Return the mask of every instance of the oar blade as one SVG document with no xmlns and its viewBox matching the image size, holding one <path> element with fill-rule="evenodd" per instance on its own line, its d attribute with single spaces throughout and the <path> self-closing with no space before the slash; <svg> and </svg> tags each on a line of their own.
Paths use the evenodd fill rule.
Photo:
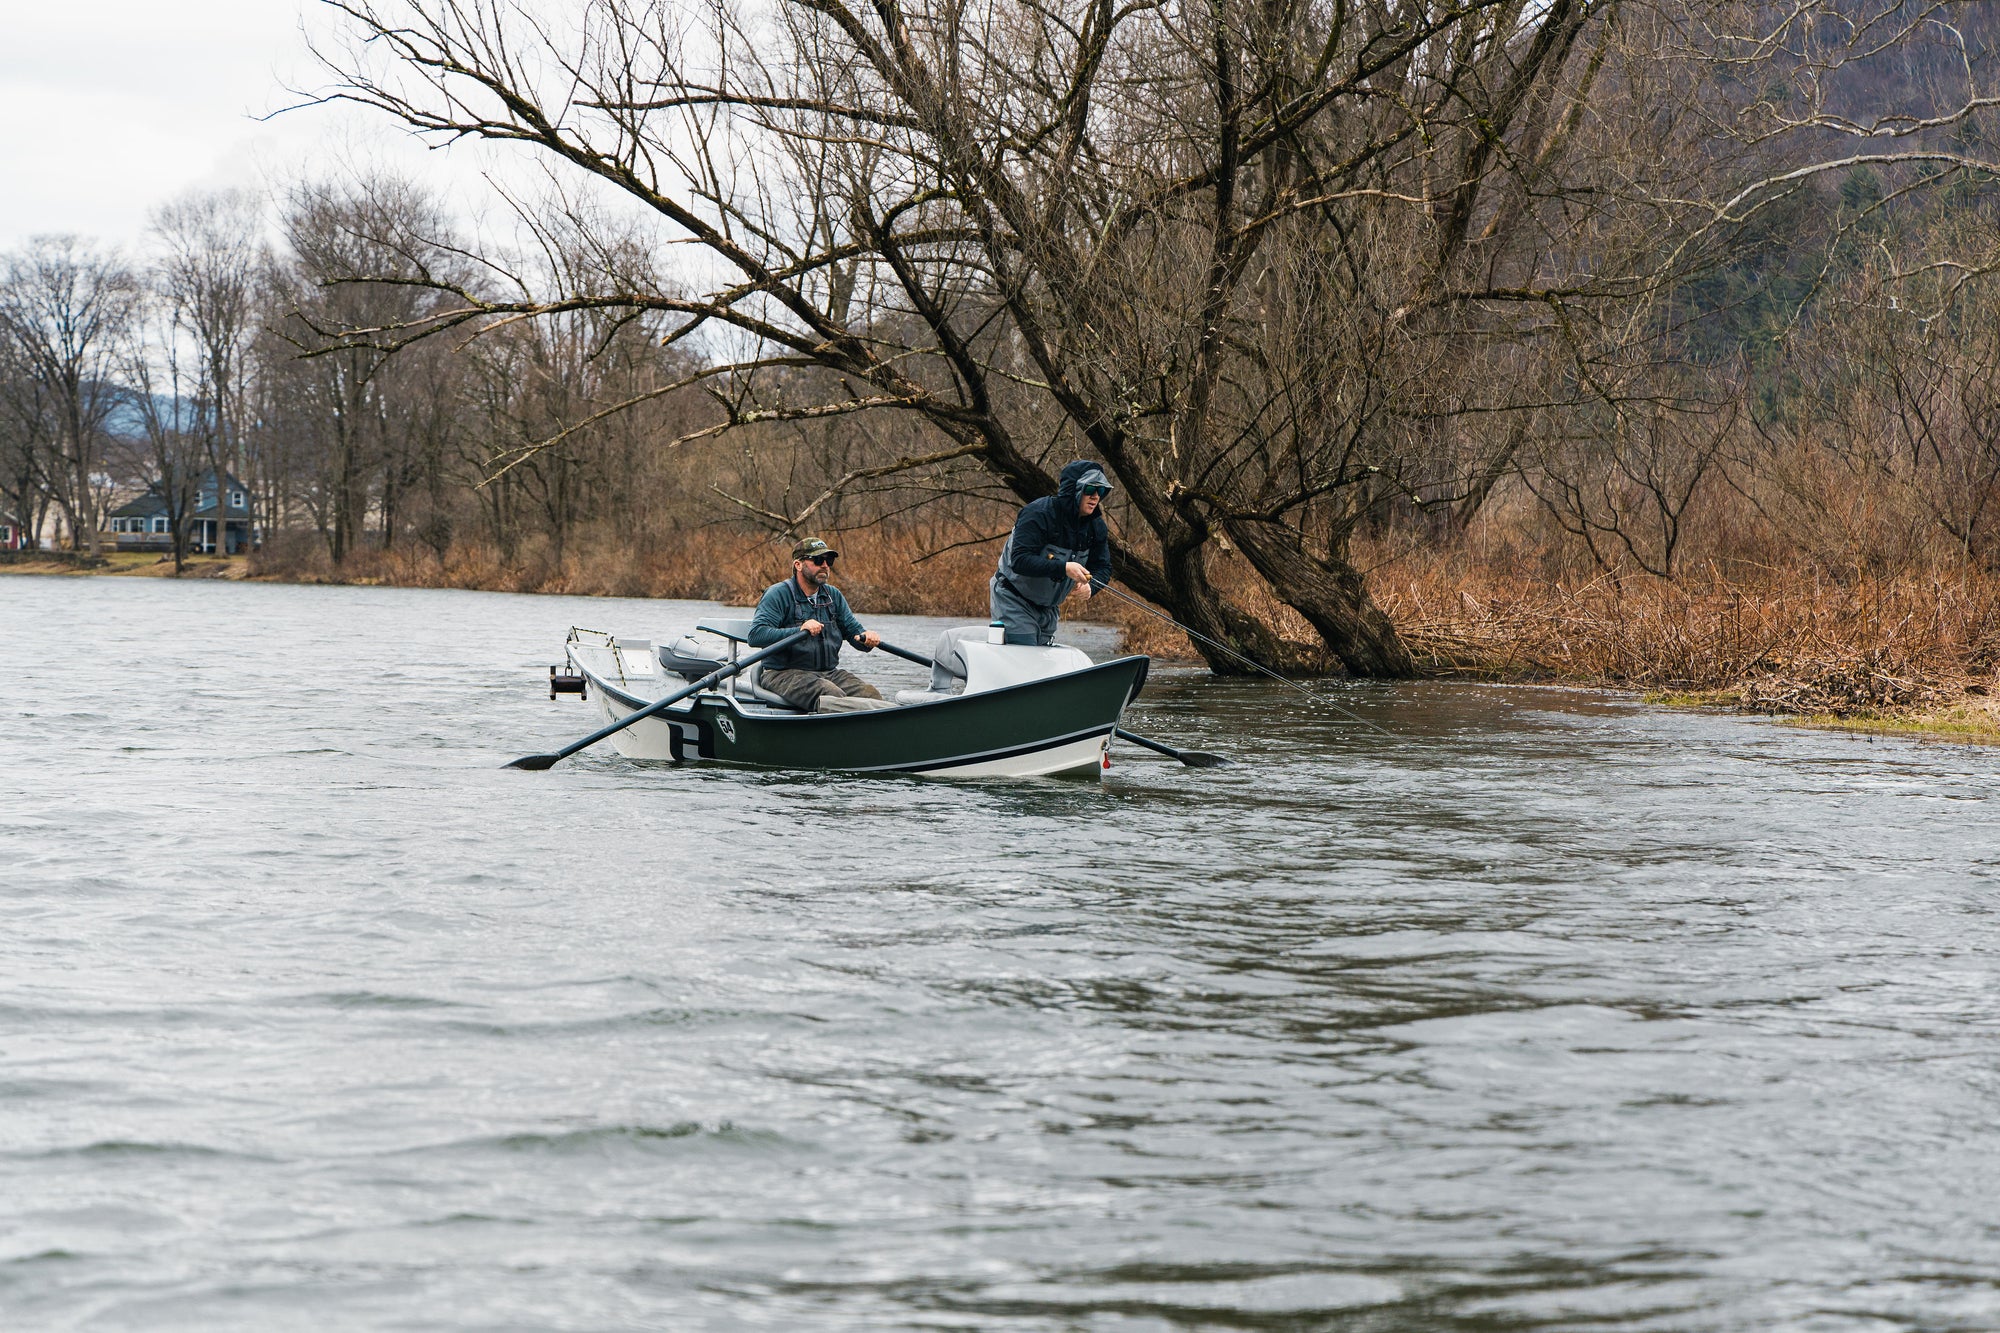
<svg viewBox="0 0 2000 1333">
<path fill-rule="evenodd" d="M 502 766 L 506 768 L 539 771 L 548 769 L 560 760 L 561 756 L 554 754 L 537 754 L 520 758 Z"/>
<path fill-rule="evenodd" d="M 1115 729 L 1114 736 L 1177 761 L 1188 767 L 1211 767 L 1230 766 L 1234 762 L 1222 756 L 1206 752 L 1178 749 L 1150 739 L 1120 727 Z"/>
</svg>

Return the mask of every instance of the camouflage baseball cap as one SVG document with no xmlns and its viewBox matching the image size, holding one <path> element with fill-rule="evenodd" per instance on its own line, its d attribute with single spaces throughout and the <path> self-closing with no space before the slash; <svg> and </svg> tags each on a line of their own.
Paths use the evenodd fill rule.
<svg viewBox="0 0 2000 1333">
<path fill-rule="evenodd" d="M 792 559 L 796 561 L 810 559 L 819 555 L 838 556 L 838 552 L 822 539 L 817 537 L 811 537 L 799 541 L 792 550 Z"/>
</svg>

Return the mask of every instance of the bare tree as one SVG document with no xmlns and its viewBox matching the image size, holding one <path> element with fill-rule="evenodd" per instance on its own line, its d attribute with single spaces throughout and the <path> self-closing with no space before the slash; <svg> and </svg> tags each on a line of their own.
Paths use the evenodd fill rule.
<svg viewBox="0 0 2000 1333">
<path fill-rule="evenodd" d="M 4 260 L 4 280 L 0 280 L 0 325 L 43 396 L 51 425 L 51 465 L 43 474 L 76 548 L 96 557 L 109 483 L 102 469 L 106 422 L 121 400 L 118 374 L 126 357 L 139 286 L 122 260 L 73 236 L 40 237 Z"/>
<path fill-rule="evenodd" d="M 176 408 L 175 428 L 193 430 L 217 479 L 217 554 L 227 554 L 227 497 L 229 478 L 248 471 L 243 438 L 248 408 L 247 379 L 260 272 L 265 268 L 261 236 L 263 209 L 254 196 L 240 190 L 187 195 L 155 213 L 151 230 L 160 251 L 154 280 L 170 316 L 175 343 L 187 338 L 195 356 L 185 364 L 175 357 L 174 370 L 194 372 L 184 386 L 188 419 Z M 245 517 L 253 530 L 258 520 L 254 508 Z"/>
<path fill-rule="evenodd" d="M 2000 200 L 1947 199 L 1932 215 L 1910 219 L 1892 247 L 1886 237 L 1865 253 L 1869 261 L 1828 288 L 1817 318 L 1790 339 L 1781 369 L 1787 390 L 1761 417 L 1741 464 L 1742 486 L 1762 502 L 1793 548 L 1811 557 L 1892 565 L 1949 555 L 1993 566 L 2000 550 L 2000 333 L 2000 243 L 1994 240 Z"/>
<path fill-rule="evenodd" d="M 51 498 L 47 472 L 53 463 L 55 424 L 46 387 L 6 325 L 0 322 L 0 503 L 26 534 L 39 535 Z"/>
<path fill-rule="evenodd" d="M 212 438 L 203 408 L 204 355 L 189 337 L 183 315 L 169 285 L 148 292 L 126 367 L 122 367 L 133 409 L 143 428 L 144 442 L 129 472 L 142 477 L 165 506 L 176 578 L 185 571 L 192 519 L 197 509 L 204 463 L 213 464 Z M 226 483 L 218 472 L 218 522 L 225 521 Z"/>
<path fill-rule="evenodd" d="M 1865 78 L 1875 55 L 1931 39 L 1974 11 L 1956 0 L 1876 6 L 1821 0 L 1776 9 L 1746 0 L 1346 3 L 1214 1 L 1200 6 L 788 0 L 769 5 L 598 0 L 561 30 L 507 0 L 328 0 L 346 17 L 351 44 L 324 53 L 340 84 L 328 97 L 373 106 L 439 142 L 470 136 L 529 146 L 555 169 L 605 182 L 658 218 L 686 256 L 678 291 L 643 270 L 512 297 L 438 281 L 450 299 L 415 318 L 349 326 L 348 342 L 390 346 L 441 330 L 593 310 L 661 320 L 664 340 L 701 349 L 686 382 L 709 391 L 717 417 L 685 438 L 889 413 L 920 421 L 927 436 L 901 455 L 828 475 L 828 491 L 762 517 L 784 527 L 823 510 L 833 492 L 912 473 L 943 478 L 970 461 L 1016 499 L 1048 494 L 1060 458 L 1094 452 L 1120 479 L 1120 577 L 1207 637 L 1268 663 L 1287 649 L 1212 580 L 1211 544 L 1224 535 L 1353 673 L 1405 674 L 1412 662 L 1347 553 L 1355 532 L 1388 507 L 1470 505 L 1521 459 L 1523 421 L 1552 419 L 1650 500 L 1651 561 L 1666 569 L 1715 447 L 1701 432 L 1716 395 L 1651 363 L 1675 358 L 1676 293 L 1727 261 L 1747 228 L 1811 181 L 1862 165 L 1911 176 L 1909 189 L 1988 167 L 1961 138 L 1995 103 L 1973 72 L 1914 109 L 1871 104 Z M 519 453 L 517 464 L 570 438 L 559 429 Z"/>
<path fill-rule="evenodd" d="M 465 349 L 483 419 L 484 452 L 477 460 L 483 472 L 494 475 L 491 517 L 509 516 L 516 501 L 534 506 L 550 541 L 552 561 L 560 565 L 577 525 L 603 513 L 630 509 L 619 500 L 636 488 L 630 453 L 609 447 L 618 433 L 656 404 L 665 368 L 684 358 L 657 348 L 657 320 L 647 314 L 586 302 L 532 321 L 511 321 Z M 551 283 L 583 295 L 656 284 L 645 247 L 626 231 L 559 198 L 551 198 L 538 210 L 543 220 L 530 230 L 525 254 L 511 257 L 489 256 L 486 277 L 493 285 L 526 297 L 538 284 Z M 559 434 L 565 447 L 546 450 L 540 443 Z"/>
<path fill-rule="evenodd" d="M 655 313 L 672 321 L 667 339 L 706 338 L 721 430 L 882 410 L 920 415 L 938 442 L 868 476 L 974 458 L 1019 498 L 1051 492 L 1050 457 L 1088 448 L 1118 472 L 1127 509 L 1152 535 L 1119 551 L 1123 578 L 1207 635 L 1272 661 L 1283 653 L 1269 627 L 1230 605 L 1209 580 L 1206 543 L 1224 529 L 1355 672 L 1400 674 L 1410 661 L 1343 554 L 1351 515 L 1313 525 L 1318 501 L 1371 486 L 1381 471 L 1380 397 L 1345 398 L 1318 385 L 1332 354 L 1396 344 L 1407 310 L 1351 300 L 1371 236 L 1340 205 L 1400 194 L 1380 180 L 1420 142 L 1452 141 L 1435 174 L 1484 177 L 1492 137 L 1542 103 L 1595 5 L 1561 2 L 1536 16 L 1500 4 L 1420 5 L 1411 10 L 1215 5 L 1191 12 L 1081 4 L 1072 15 L 1029 8 L 865 8 L 814 2 L 753 11 L 712 4 L 699 30 L 668 4 L 604 2 L 567 46 L 509 5 L 435 2 L 343 5 L 361 41 L 337 59 L 348 98 L 386 109 L 425 133 L 525 141 L 619 187 L 708 253 L 716 285 L 692 298 L 645 288 L 502 303 L 468 291 L 436 324 L 597 306 Z M 1455 187 L 1427 203 L 1415 190 L 1395 201 L 1444 219 L 1425 272 L 1454 264 L 1480 204 L 1475 190 Z M 781 399 L 803 366 L 826 371 L 816 400 Z M 1274 291 L 1310 271 L 1321 280 L 1310 301 Z M 1266 243 L 1289 236 L 1291 263 L 1266 263 Z"/>
<path fill-rule="evenodd" d="M 420 321 L 435 303 L 434 287 L 455 282 L 463 269 L 434 200 L 405 179 L 382 176 L 298 185 L 287 196 L 280 218 L 288 252 L 271 266 L 271 300 L 281 312 L 276 329 L 295 355 L 266 360 L 265 374 L 272 380 L 274 428 L 295 433 L 309 472 L 300 493 L 337 565 L 364 541 L 371 515 L 394 517 L 411 423 L 410 384 L 443 390 L 413 368 L 391 370 L 388 344 L 339 336 L 341 330 Z"/>
</svg>

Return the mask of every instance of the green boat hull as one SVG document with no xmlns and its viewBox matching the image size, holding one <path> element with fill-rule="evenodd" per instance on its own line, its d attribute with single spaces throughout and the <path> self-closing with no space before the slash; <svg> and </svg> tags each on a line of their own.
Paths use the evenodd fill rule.
<svg viewBox="0 0 2000 1333">
<path fill-rule="evenodd" d="M 617 734 L 612 741 L 628 757 L 696 760 L 810 770 L 985 776 L 1096 775 L 1112 732 L 1147 671 L 1149 658 L 1134 656 L 1014 686 L 882 710 L 828 714 L 787 714 L 742 704 L 732 696 L 709 692 Z M 607 720 L 617 720 L 651 701 L 604 681 L 586 668 Z"/>
</svg>

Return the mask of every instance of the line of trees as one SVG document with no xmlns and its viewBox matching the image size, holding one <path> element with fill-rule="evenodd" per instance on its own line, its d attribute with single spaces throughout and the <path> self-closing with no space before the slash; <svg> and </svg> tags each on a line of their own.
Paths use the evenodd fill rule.
<svg viewBox="0 0 2000 1333">
<path fill-rule="evenodd" d="M 1129 524 L 1117 556 L 1122 579 L 1196 629 L 1262 661 L 1284 660 L 1287 646 L 1212 577 L 1225 546 L 1355 674 L 1405 674 L 1413 664 L 1352 556 L 1355 538 L 1396 513 L 1463 528 L 1510 478 L 1599 562 L 1671 574 L 1698 498 L 1754 440 L 1782 453 L 1848 413 L 1880 484 L 1936 490 L 1990 483 L 1964 392 L 1978 377 L 1977 297 L 1993 259 L 1994 21 L 1980 4 L 1941 0 L 1250 0 L 1118 4 L 1111 0 L 597 0 L 560 30 L 505 0 L 335 0 L 351 43 L 322 53 L 341 99 L 376 108 L 422 136 L 519 144 L 567 182 L 593 182 L 642 207 L 692 259 L 663 275 L 641 262 L 514 297 L 436 276 L 437 309 L 347 332 L 374 343 L 415 343 L 500 320 L 599 314 L 657 321 L 664 342 L 700 349 L 693 373 L 732 427 L 900 417 L 911 449 L 855 476 L 977 474 L 1018 501 L 1052 490 L 1050 460 L 1089 451 L 1113 469 Z M 1894 310 L 1904 287 L 1929 322 L 1915 331 L 1852 317 L 1851 306 Z M 1816 355 L 1840 362 L 1834 382 L 1787 384 Z M 1917 378 L 1881 380 L 1869 358 L 1894 352 Z M 1927 358 L 1970 356 L 1956 375 L 1919 370 Z M 1900 411 L 1901 447 L 1878 441 Z"/>
<path fill-rule="evenodd" d="M 354 175 L 286 187 L 268 198 L 237 191 L 190 195 L 158 209 L 140 255 L 129 256 L 73 236 L 40 237 L 0 260 L 0 507 L 20 517 L 20 526 L 97 555 L 112 505 L 148 489 L 164 500 L 177 566 L 186 563 L 202 479 L 212 473 L 244 480 L 267 540 L 294 550 L 309 541 L 337 568 L 359 551 L 418 546 L 442 558 L 457 544 L 483 543 L 511 561 L 528 552 L 560 561 L 571 533 L 604 522 L 651 533 L 693 509 L 681 493 L 696 473 L 663 474 L 652 442 L 679 429 L 681 405 L 660 402 L 582 422 L 686 372 L 686 355 L 660 348 L 648 324 L 593 311 L 481 331 L 479 339 L 393 350 L 336 331 L 423 318 L 440 304 L 429 283 L 476 267 L 439 200 L 414 183 L 390 174 Z M 580 238 L 522 258 L 558 267 L 564 281 L 587 282 L 595 258 Z M 567 431 L 565 449 L 526 448 Z"/>
<path fill-rule="evenodd" d="M 1693 562 L 1994 561 L 2000 504 L 2000 19 L 1975 0 L 1242 0 L 1173 4 L 1103 0 L 592 0 L 560 26 L 509 0 L 334 0 L 346 41 L 322 51 L 334 98 L 367 105 L 438 141 L 482 137 L 546 167 L 548 188 L 515 202 L 511 239 L 473 235 L 419 185 L 380 175 L 288 187 L 262 210 L 240 197 L 190 200 L 161 212 L 151 259 L 136 268 L 76 241 L 39 242 L 7 260 L 0 297 L 0 461 L 9 505 L 93 540 L 108 477 L 178 487 L 187 467 L 230 466 L 252 484 L 268 524 L 310 534 L 336 565 L 365 547 L 492 548 L 502 561 L 563 560 L 581 535 L 660 543 L 682 527 L 728 522 L 766 533 L 902 524 L 936 547 L 990 536 L 1072 456 L 1091 454 L 1116 474 L 1119 578 L 1206 635 L 1272 665 L 1326 653 L 1357 674 L 1405 674 L 1412 658 L 1369 592 L 1366 559 L 1503 525 L 1603 571 L 1674 579 Z M 1246 587 L 1294 611 L 1318 642 L 1287 643 Z M 113 463 L 113 441 L 144 438 L 141 460 Z"/>
</svg>

